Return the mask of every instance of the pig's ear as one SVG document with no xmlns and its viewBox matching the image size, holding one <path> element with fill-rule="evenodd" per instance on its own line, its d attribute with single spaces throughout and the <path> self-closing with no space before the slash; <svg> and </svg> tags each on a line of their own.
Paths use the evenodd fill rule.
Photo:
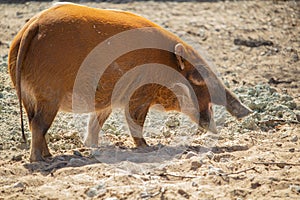
<svg viewBox="0 0 300 200">
<path fill-rule="evenodd" d="M 185 50 L 184 46 L 180 43 L 178 43 L 177 45 L 176 43 L 175 50 L 176 57 L 180 66 L 180 69 L 183 70 L 184 70 L 185 66 L 184 65 L 183 58 L 181 58 L 185 56 Z"/>
</svg>

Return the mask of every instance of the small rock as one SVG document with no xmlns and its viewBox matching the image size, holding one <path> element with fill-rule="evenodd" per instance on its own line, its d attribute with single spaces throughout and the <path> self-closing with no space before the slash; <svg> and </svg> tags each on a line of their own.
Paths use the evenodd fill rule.
<svg viewBox="0 0 300 200">
<path fill-rule="evenodd" d="M 244 197 L 242 198 L 246 197 L 249 192 L 245 190 L 241 189 L 234 189 L 234 190 L 230 192 L 232 196 L 235 196 Z"/>
<path fill-rule="evenodd" d="M 10 148 L 11 151 L 16 151 L 17 149 L 17 148 L 13 146 L 13 147 Z"/>
<path fill-rule="evenodd" d="M 270 177 L 269 180 L 278 182 L 280 180 L 278 178 L 274 177 Z"/>
<path fill-rule="evenodd" d="M 295 192 L 299 194 L 300 192 L 300 186 L 298 185 L 290 185 L 290 187 L 291 191 Z"/>
<path fill-rule="evenodd" d="M 4 96 L 2 92 L 0 92 L 0 98 L 3 98 Z"/>
<path fill-rule="evenodd" d="M 3 61 L 7 62 L 8 60 L 8 54 L 4 54 L 6 55 L 2 56 Z"/>
<path fill-rule="evenodd" d="M 299 57 L 297 53 L 294 53 L 293 57 L 292 55 L 292 61 L 294 62 L 298 62 L 299 61 Z"/>
<path fill-rule="evenodd" d="M 242 127 L 250 130 L 257 130 L 258 128 L 257 123 L 256 125 L 255 119 L 248 117 L 247 119 L 246 117 L 242 123 Z"/>
<path fill-rule="evenodd" d="M 82 154 L 78 151 L 74 150 L 73 153 L 73 155 L 77 156 L 82 157 Z"/>
<path fill-rule="evenodd" d="M 298 141 L 298 137 L 296 135 L 292 137 L 290 141 L 293 142 L 297 142 Z"/>
<path fill-rule="evenodd" d="M 193 161 L 192 163 L 191 161 L 191 170 L 196 170 L 202 166 L 202 164 L 201 163 L 197 161 Z"/>
<path fill-rule="evenodd" d="M 282 143 L 276 143 L 276 146 L 281 147 L 282 147 Z"/>
<path fill-rule="evenodd" d="M 22 155 L 21 154 L 13 156 L 12 161 L 21 161 L 22 159 Z"/>
<path fill-rule="evenodd" d="M 295 148 L 291 148 L 290 147 L 289 152 L 295 152 Z"/>
<path fill-rule="evenodd" d="M 16 14 L 16 16 L 20 16 L 24 14 L 23 12 L 17 11 Z"/>
<path fill-rule="evenodd" d="M 178 192 L 180 195 L 187 199 L 191 198 L 190 197 L 190 196 L 187 192 L 182 189 L 179 189 Z"/>
<path fill-rule="evenodd" d="M 100 181 L 98 185 L 97 184 L 96 189 L 101 190 L 99 189 L 104 189 L 105 187 L 105 182 L 104 181 Z"/>
<path fill-rule="evenodd" d="M 251 188 L 254 189 L 255 189 L 261 186 L 262 185 L 258 182 L 254 182 L 256 183 L 251 183 Z"/>
<path fill-rule="evenodd" d="M 140 197 L 143 199 L 145 199 L 151 196 L 152 195 L 147 192 L 141 192 Z"/>
<path fill-rule="evenodd" d="M 93 198 L 91 197 L 95 197 L 97 194 L 97 189 L 93 188 L 90 188 L 86 193 L 87 196 Z"/>
<path fill-rule="evenodd" d="M 14 188 L 25 188 L 25 187 L 24 183 L 20 182 L 18 182 L 14 184 L 13 187 Z"/>
<path fill-rule="evenodd" d="M 54 139 L 55 140 L 60 140 L 64 138 L 59 134 L 51 134 L 51 136 L 50 140 Z"/>
<path fill-rule="evenodd" d="M 174 128 L 179 126 L 180 124 L 179 120 L 177 119 L 173 119 L 175 118 L 171 119 L 167 121 L 166 122 L 166 126 L 169 128 Z"/>
<path fill-rule="evenodd" d="M 191 151 L 187 153 L 186 158 L 187 159 L 189 159 L 193 157 L 197 156 L 197 154 Z"/>
<path fill-rule="evenodd" d="M 192 187 L 198 187 L 198 184 L 196 182 L 192 182 Z"/>
<path fill-rule="evenodd" d="M 213 167 L 214 166 L 210 166 L 208 167 L 209 169 L 208 175 L 219 175 L 224 173 L 224 171 L 222 169 Z"/>
<path fill-rule="evenodd" d="M 280 168 L 284 168 L 285 166 L 283 162 L 281 163 L 277 163 L 276 166 Z"/>
<path fill-rule="evenodd" d="M 230 49 L 230 50 L 234 52 L 237 51 L 239 51 L 241 49 L 240 46 L 235 46 Z"/>
<path fill-rule="evenodd" d="M 214 153 L 210 151 L 206 153 L 207 158 L 212 159 L 213 159 L 214 155 Z"/>
</svg>

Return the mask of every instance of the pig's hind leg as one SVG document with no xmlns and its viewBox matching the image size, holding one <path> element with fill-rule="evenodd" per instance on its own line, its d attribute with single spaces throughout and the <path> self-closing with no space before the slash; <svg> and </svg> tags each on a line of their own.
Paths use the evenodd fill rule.
<svg viewBox="0 0 300 200">
<path fill-rule="evenodd" d="M 128 106 L 130 107 L 125 109 L 125 113 L 127 122 L 129 127 L 130 132 L 136 146 L 139 147 L 146 147 L 148 146 L 144 138 L 143 137 L 143 127 L 147 113 L 149 109 L 150 105 L 149 103 L 143 103 L 138 105 L 140 106 L 135 106 L 138 104 L 132 103 L 132 104 Z"/>
<path fill-rule="evenodd" d="M 51 156 L 45 139 L 45 135 L 50 127 L 58 111 L 58 104 L 53 102 L 45 101 L 38 101 L 40 102 L 36 102 L 35 111 L 30 113 L 29 118 L 32 135 L 31 147 L 30 160 L 31 162 L 40 161 L 44 160 L 44 157 L 48 157 Z"/>
<path fill-rule="evenodd" d="M 111 109 L 110 108 L 106 108 L 108 109 L 97 111 L 89 114 L 88 125 L 87 135 L 84 141 L 84 145 L 90 147 L 98 147 L 99 133 L 103 125 L 111 113 Z"/>
</svg>

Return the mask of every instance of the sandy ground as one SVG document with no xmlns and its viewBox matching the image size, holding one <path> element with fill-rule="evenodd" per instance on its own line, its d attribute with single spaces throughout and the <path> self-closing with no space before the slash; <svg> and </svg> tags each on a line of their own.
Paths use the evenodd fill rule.
<svg viewBox="0 0 300 200">
<path fill-rule="evenodd" d="M 90 198 L 111 199 L 300 199 L 300 193 L 300 109 L 299 105 L 300 99 L 300 63 L 299 59 L 300 45 L 300 5 L 294 1 L 251 1 L 229 2 L 181 2 L 161 1 L 116 3 L 112 2 L 95 3 L 83 0 L 83 4 L 95 7 L 121 9 L 137 13 L 157 23 L 196 46 L 200 45 L 202 50 L 212 62 L 224 81 L 255 113 L 240 122 L 221 112 L 216 114 L 219 134 L 213 136 L 198 132 L 196 126 L 178 114 L 167 115 L 151 113 L 147 120 L 147 139 L 157 150 L 152 153 L 144 154 L 133 148 L 133 144 L 121 117 L 117 114 L 113 115 L 103 129 L 103 141 L 100 149 L 90 149 L 83 146 L 80 137 L 82 130 L 72 115 L 60 113 L 49 132 L 49 146 L 54 156 L 51 162 L 29 163 L 29 149 L 21 144 L 17 98 L 7 73 L 7 56 L 10 43 L 27 19 L 42 10 L 50 6 L 53 2 L 0 3 L 0 11 L 0 129 L 0 199 L 86 199 Z M 183 138 L 188 139 L 182 144 L 172 145 Z M 265 42 L 260 46 L 254 47 L 258 40 Z M 30 135 L 26 125 L 26 134 Z"/>
</svg>

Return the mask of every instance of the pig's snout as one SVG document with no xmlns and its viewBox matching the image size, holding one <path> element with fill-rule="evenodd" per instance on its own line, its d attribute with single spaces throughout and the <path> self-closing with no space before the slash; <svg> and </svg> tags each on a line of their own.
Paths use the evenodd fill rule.
<svg viewBox="0 0 300 200">
<path fill-rule="evenodd" d="M 254 112 L 249 108 L 240 102 L 241 101 L 236 100 L 232 102 L 231 101 L 228 105 L 227 103 L 226 109 L 234 116 L 239 119 L 240 119 Z"/>
</svg>

